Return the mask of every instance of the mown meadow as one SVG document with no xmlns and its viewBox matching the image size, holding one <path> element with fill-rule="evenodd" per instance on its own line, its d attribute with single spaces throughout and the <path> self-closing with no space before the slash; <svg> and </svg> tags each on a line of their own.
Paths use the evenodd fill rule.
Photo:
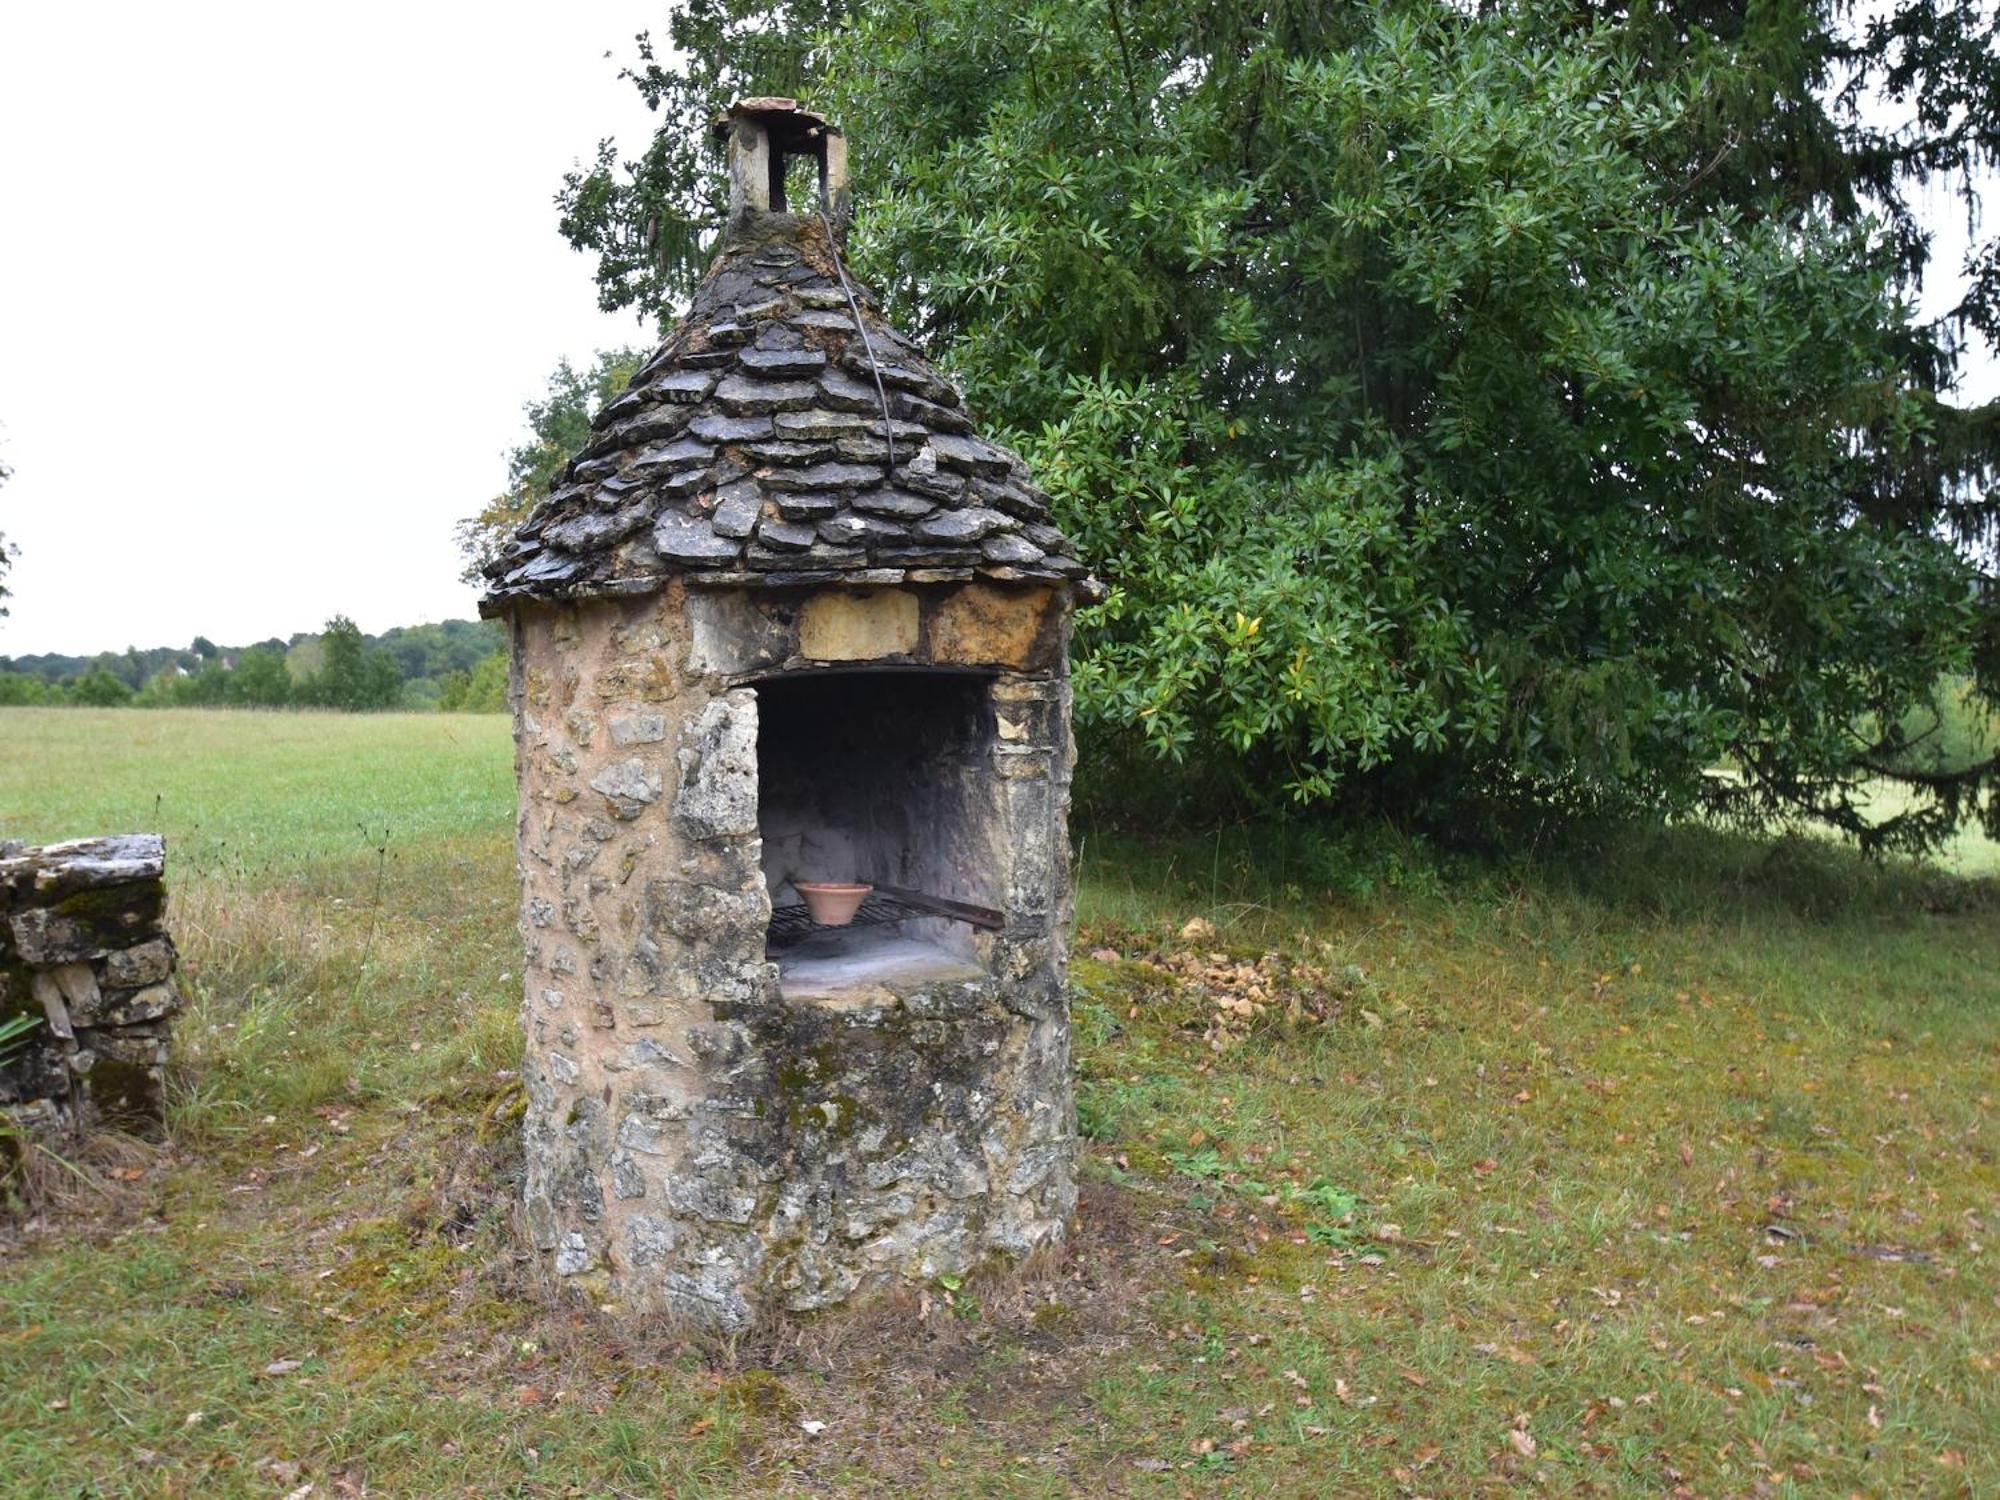
<svg viewBox="0 0 2000 1500">
<path fill-rule="evenodd" d="M 157 1149 L 108 1144 L 16 1174 L 36 1200 L 0 1242 L 0 1494 L 185 1496 L 1380 1494 L 1984 1495 L 2000 1491 L 1999 901 L 1986 844 L 1967 840 L 1955 871 L 1868 865 L 1810 838 L 1757 843 L 1694 829 L 1642 834 L 1502 868 L 1375 858 L 1371 880 L 1338 879 L 1297 840 L 1240 829 L 1168 845 L 1082 828 L 1074 1006 L 1088 1185 L 1074 1246 L 1049 1262 L 719 1344 L 549 1295 L 514 1248 L 516 986 L 510 749 L 500 717 L 0 709 L 0 835 L 38 840 L 141 827 L 162 830 L 192 1005 L 180 1024 L 171 1137 Z"/>
</svg>

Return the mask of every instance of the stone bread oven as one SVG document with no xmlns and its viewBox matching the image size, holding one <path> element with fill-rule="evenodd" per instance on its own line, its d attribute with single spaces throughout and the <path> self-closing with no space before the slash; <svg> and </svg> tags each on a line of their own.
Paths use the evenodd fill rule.
<svg viewBox="0 0 2000 1500">
<path fill-rule="evenodd" d="M 928 1280 L 1059 1240 L 1076 1202 L 1065 963 L 1070 894 L 1066 818 L 1071 757 L 1066 649 L 1073 598 L 1092 586 L 1016 455 L 977 436 L 956 392 L 848 279 L 838 255 L 846 217 L 845 148 L 837 129 L 788 99 L 741 102 L 718 124 L 732 167 L 732 216 L 715 262 L 681 325 L 595 423 L 592 438 L 498 562 L 484 609 L 511 624 L 526 953 L 526 1224 L 552 1273 L 596 1297 L 736 1329 L 766 1310 L 819 1308 L 894 1279 Z M 851 926 L 815 927 L 796 887 L 812 881 L 863 881 L 874 888 Z M 819 212 L 786 212 L 789 158 L 818 166 Z"/>
</svg>

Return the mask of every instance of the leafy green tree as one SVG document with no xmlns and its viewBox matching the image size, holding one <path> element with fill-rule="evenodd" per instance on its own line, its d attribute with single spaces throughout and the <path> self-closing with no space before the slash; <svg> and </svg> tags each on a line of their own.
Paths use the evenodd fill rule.
<svg viewBox="0 0 2000 1500">
<path fill-rule="evenodd" d="M 679 68 L 644 50 L 631 78 L 667 121 L 647 155 L 573 175 L 561 199 L 564 233 L 597 256 L 604 304 L 664 314 L 699 262 L 677 236 L 717 202 L 694 124 L 732 92 L 812 90 L 854 136 L 865 203 L 852 252 L 901 321 L 949 356 L 988 423 L 1022 446 L 1113 593 L 1079 621 L 1078 714 L 1100 762 L 1166 758 L 1198 783 L 1249 801 L 1354 802 L 1457 817 L 1469 806 L 1686 809 L 1706 800 L 1751 820 L 1810 809 L 1883 844 L 1925 845 L 1954 825 L 1995 771 L 1991 759 L 1918 780 L 1912 810 L 1880 826 L 1865 821 L 1860 784 L 1899 762 L 1898 726 L 1948 672 L 2000 689 L 2000 623 L 1992 608 L 1991 422 L 1948 408 L 1952 334 L 1914 323 L 1903 299 L 1919 270 L 1903 196 L 1993 147 L 1992 61 L 1960 14 L 1905 0 L 1882 27 L 1805 0 L 1746 24 L 1731 7 L 1267 3 L 1220 0 L 1019 8 L 952 0 L 881 0 L 801 46 L 787 5 L 687 4 L 672 24 Z M 1840 100 L 1877 85 L 1917 102 L 1927 147 L 1875 133 Z"/>
<path fill-rule="evenodd" d="M 466 561 L 460 577 L 474 588 L 484 588 L 483 567 L 496 556 L 538 502 L 548 495 L 554 477 L 588 438 L 592 416 L 604 404 L 623 391 L 632 374 L 646 358 L 645 350 L 623 349 L 599 353 L 588 371 L 579 372 L 565 358 L 550 376 L 543 397 L 524 406 L 530 437 L 508 454 L 508 485 L 474 516 L 458 522 L 454 533 Z"/>
<path fill-rule="evenodd" d="M 508 679 L 508 657 L 503 653 L 494 653 L 481 660 L 468 672 L 453 672 L 444 679 L 437 706 L 440 712 L 496 712 L 505 710 Z"/>
<path fill-rule="evenodd" d="M 0 671 L 0 707 L 17 706 L 43 706 L 59 700 L 59 694 L 40 678 L 29 674 L 10 671 Z"/>
<path fill-rule="evenodd" d="M 69 701 L 83 706 L 116 707 L 129 705 L 134 699 L 133 690 L 117 676 L 99 666 L 78 679 L 68 690 Z"/>
<path fill-rule="evenodd" d="M 392 656 L 406 682 L 427 678 L 440 678 L 452 671 L 469 670 L 485 657 L 505 650 L 505 633 L 496 621 L 451 620 L 442 622 L 389 629 L 372 643 Z"/>
<path fill-rule="evenodd" d="M 176 669 L 167 669 L 156 673 L 148 678 L 132 700 L 134 706 L 144 708 L 157 708 L 191 706 L 194 702 L 193 687 L 194 679 L 184 676 Z"/>
<path fill-rule="evenodd" d="M 278 708 L 289 706 L 294 698 L 294 684 L 282 651 L 261 645 L 246 650 L 239 658 L 234 669 L 227 674 L 227 701 L 236 706 Z"/>
<path fill-rule="evenodd" d="M 321 639 L 323 653 L 318 670 L 298 685 L 297 701 L 306 705 L 355 711 L 376 710 L 394 707 L 400 699 L 401 680 L 392 659 L 380 650 L 368 647 L 358 627 L 347 616 L 337 615 L 328 621 Z"/>
</svg>

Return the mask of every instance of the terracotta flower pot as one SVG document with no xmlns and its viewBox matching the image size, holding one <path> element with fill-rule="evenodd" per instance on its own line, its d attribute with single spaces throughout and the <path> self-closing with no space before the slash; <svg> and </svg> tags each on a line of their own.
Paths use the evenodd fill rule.
<svg viewBox="0 0 2000 1500">
<path fill-rule="evenodd" d="M 865 883 L 795 882 L 794 887 L 805 901 L 812 921 L 823 926 L 842 926 L 850 923 L 874 886 Z"/>
</svg>

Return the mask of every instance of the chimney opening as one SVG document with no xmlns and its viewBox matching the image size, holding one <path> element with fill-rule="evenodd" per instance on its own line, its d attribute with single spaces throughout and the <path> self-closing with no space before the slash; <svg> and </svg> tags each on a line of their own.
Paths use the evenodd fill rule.
<svg viewBox="0 0 2000 1500">
<path fill-rule="evenodd" d="M 843 136 L 823 116 L 801 107 L 794 99 L 773 97 L 739 100 L 715 122 L 714 135 L 726 143 L 731 189 L 731 217 L 734 222 L 756 213 L 807 214 L 824 211 L 837 218 L 845 216 L 846 158 Z"/>
<path fill-rule="evenodd" d="M 823 147 L 819 151 L 774 153 L 771 166 L 771 201 L 773 212 L 816 213 L 825 203 L 826 167 Z"/>
</svg>

